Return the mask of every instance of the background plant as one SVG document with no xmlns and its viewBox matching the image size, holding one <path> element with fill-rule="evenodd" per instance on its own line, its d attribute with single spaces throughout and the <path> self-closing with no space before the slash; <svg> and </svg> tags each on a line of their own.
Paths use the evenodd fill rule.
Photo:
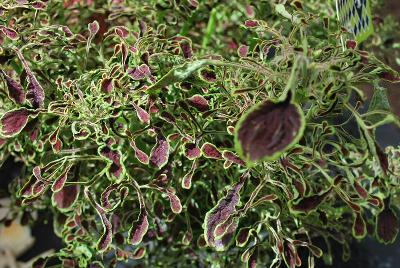
<svg viewBox="0 0 400 268">
<path fill-rule="evenodd" d="M 64 241 L 66 247 L 47 259 L 40 259 L 37 264 L 58 260 L 66 267 L 100 266 L 132 260 L 147 266 L 209 267 L 270 265 L 277 268 L 281 263 L 292 267 L 307 263 L 313 267 L 316 257 L 330 263 L 330 242 L 336 241 L 343 245 L 343 258 L 350 258 L 349 241 L 368 235 L 375 236 L 384 243 L 393 242 L 398 232 L 397 213 L 399 204 L 393 201 L 398 196 L 399 148 L 380 148 L 375 139 L 375 129 L 384 124 L 400 122 L 391 112 L 381 80 L 399 82 L 399 75 L 349 39 L 344 49 L 339 41 L 343 31 L 335 20 L 334 10 L 329 3 L 289 1 L 260 1 L 256 4 L 245 1 L 89 1 L 5 1 L 1 7 L 1 105 L 0 158 L 3 162 L 10 154 L 25 164 L 21 176 L 9 187 L 14 203 L 12 211 L 4 221 L 20 215 L 29 220 L 30 213 L 37 210 L 51 210 L 55 231 Z M 374 95 L 367 109 L 361 109 L 365 96 L 359 88 L 363 82 L 374 86 Z M 351 131 L 350 126 L 356 124 L 357 131 Z"/>
</svg>

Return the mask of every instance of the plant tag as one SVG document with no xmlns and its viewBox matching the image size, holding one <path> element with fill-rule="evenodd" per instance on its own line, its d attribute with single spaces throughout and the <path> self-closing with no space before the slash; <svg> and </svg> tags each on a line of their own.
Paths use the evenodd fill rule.
<svg viewBox="0 0 400 268">
<path fill-rule="evenodd" d="M 336 5 L 337 9 L 338 17 L 343 27 L 347 29 L 354 37 L 357 42 L 361 42 L 368 38 L 373 32 L 373 25 L 372 21 L 371 10 L 369 0 L 336 0 Z"/>
</svg>

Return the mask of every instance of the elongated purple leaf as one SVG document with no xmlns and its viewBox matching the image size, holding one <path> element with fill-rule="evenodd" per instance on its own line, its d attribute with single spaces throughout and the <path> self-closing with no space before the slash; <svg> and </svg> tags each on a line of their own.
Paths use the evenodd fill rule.
<svg viewBox="0 0 400 268">
<path fill-rule="evenodd" d="M 21 104 L 24 103 L 25 99 L 25 93 L 23 88 L 21 84 L 9 76 L 3 71 L 1 69 L 1 72 L 3 76 L 6 81 L 7 86 L 8 90 L 8 93 L 11 99 L 14 100 L 17 104 Z"/>
<path fill-rule="evenodd" d="M 331 191 L 332 190 L 328 190 L 323 193 L 306 197 L 305 197 L 293 203 L 291 207 L 292 211 L 297 212 L 301 212 L 308 213 L 313 210 L 317 208 L 328 196 Z"/>
<path fill-rule="evenodd" d="M 200 157 L 201 153 L 200 149 L 195 145 L 197 144 L 191 143 L 187 143 L 184 145 L 185 149 L 185 156 L 190 160 L 196 159 L 196 158 Z"/>
<path fill-rule="evenodd" d="M 76 201 L 78 199 L 80 190 L 79 185 L 67 185 L 69 186 L 64 186 L 60 191 L 56 192 L 53 193 L 52 198 L 53 205 L 63 211 L 64 210 L 70 210 Z"/>
<path fill-rule="evenodd" d="M 129 236 L 129 243 L 132 245 L 136 245 L 140 244 L 144 236 L 147 232 L 148 230 L 149 224 L 147 216 L 147 213 L 145 209 L 141 209 L 140 214 L 138 219 L 132 226 L 129 231 L 128 238 Z"/>
<path fill-rule="evenodd" d="M 245 162 L 237 156 L 237 155 L 230 151 L 225 150 L 222 155 L 225 160 L 228 160 L 239 165 L 245 166 Z"/>
<path fill-rule="evenodd" d="M 182 207 L 180 199 L 176 196 L 175 192 L 172 188 L 168 188 L 166 192 L 168 196 L 170 202 L 170 206 L 173 213 L 177 214 L 181 213 L 182 209 Z"/>
<path fill-rule="evenodd" d="M 6 27 L 1 25 L 0 27 L 0 31 L 7 37 L 12 40 L 17 40 L 19 39 L 19 35 L 18 34 L 14 29 Z"/>
<path fill-rule="evenodd" d="M 28 63 L 22 54 L 19 49 L 15 49 L 16 53 L 22 64 L 26 72 L 27 78 L 29 83 L 27 97 L 34 108 L 40 108 L 44 106 L 45 93 L 43 88 L 38 81 L 36 77 L 31 70 L 28 64 Z"/>
<path fill-rule="evenodd" d="M 57 192 L 61 190 L 64 186 L 67 179 L 67 176 L 69 171 L 72 166 L 73 165 L 69 165 L 62 173 L 54 182 L 51 188 L 53 192 Z"/>
<path fill-rule="evenodd" d="M 138 160 L 140 162 L 143 164 L 147 165 L 149 162 L 149 156 L 144 152 L 137 147 L 135 141 L 133 140 L 130 141 L 130 146 L 131 146 L 135 153 L 135 156 Z"/>
<path fill-rule="evenodd" d="M 296 104 L 290 103 L 290 96 L 283 102 L 275 103 L 271 101 L 266 101 L 252 108 L 242 116 L 235 128 L 236 133 L 235 138 L 235 142 L 236 150 L 245 161 L 251 163 L 260 160 L 274 160 L 279 157 L 282 153 L 293 145 L 298 142 L 302 135 L 304 127 L 304 116 L 300 107 Z"/>
<path fill-rule="evenodd" d="M 14 110 L 7 112 L 1 117 L 0 121 L 1 125 L 0 124 L 1 128 L 0 134 L 5 137 L 11 137 L 16 135 L 19 134 L 26 125 L 30 116 L 36 114 L 32 111 L 28 110 L 25 108 L 19 108 L 21 109 Z"/>
<path fill-rule="evenodd" d="M 151 72 L 149 68 L 146 64 L 143 64 L 133 69 L 128 70 L 128 74 L 135 80 L 142 80 L 147 77 L 151 75 Z"/>
<path fill-rule="evenodd" d="M 201 148 L 201 151 L 204 157 L 214 159 L 219 159 L 219 160 L 223 159 L 221 152 L 218 150 L 216 146 L 212 144 L 207 142 L 208 143 L 204 143 Z"/>
<path fill-rule="evenodd" d="M 157 134 L 157 140 L 155 145 L 152 149 L 150 155 L 150 164 L 155 167 L 159 169 L 165 165 L 168 161 L 169 155 L 169 151 L 170 147 L 169 143 L 160 131 Z"/>
<path fill-rule="evenodd" d="M 146 123 L 144 124 L 149 124 L 150 122 L 150 117 L 149 113 L 135 103 L 133 101 L 132 104 L 134 108 L 136 111 L 137 116 L 141 122 Z"/>
<path fill-rule="evenodd" d="M 204 112 L 209 110 L 209 105 L 208 100 L 203 97 L 204 96 L 198 95 L 193 95 L 193 96 L 187 99 L 189 105 L 195 108 L 201 112 Z"/>
<path fill-rule="evenodd" d="M 100 149 L 100 154 L 111 161 L 112 161 L 112 163 L 109 170 L 110 174 L 118 178 L 120 177 L 120 176 L 123 172 L 123 168 L 121 160 L 121 153 L 117 150 L 112 149 L 107 146 L 104 147 Z"/>
<path fill-rule="evenodd" d="M 215 231 L 217 227 L 227 221 L 232 215 L 236 213 L 236 207 L 240 201 L 240 197 L 239 193 L 244 184 L 243 176 L 240 181 L 232 186 L 229 190 L 226 196 L 218 201 L 217 205 L 206 214 L 205 220 L 203 224 L 204 234 L 206 242 L 210 247 L 215 247 L 217 251 L 224 250 L 226 244 L 223 244 L 221 240 L 217 242 L 216 238 Z"/>
<path fill-rule="evenodd" d="M 386 244 L 393 243 L 395 240 L 398 234 L 399 230 L 399 222 L 397 217 L 395 213 L 390 207 L 386 206 L 384 210 L 379 213 L 376 220 L 376 233 L 379 240 Z"/>
<path fill-rule="evenodd" d="M 86 197 L 88 198 L 94 207 L 96 211 L 100 217 L 103 227 L 103 233 L 99 239 L 97 243 L 97 249 L 99 252 L 103 252 L 107 250 L 112 241 L 112 225 L 107 216 L 105 211 L 95 200 L 88 188 L 85 188 L 84 192 Z"/>
<path fill-rule="evenodd" d="M 352 228 L 353 234 L 356 238 L 363 238 L 366 234 L 366 224 L 361 214 L 362 213 L 356 213 Z"/>
</svg>

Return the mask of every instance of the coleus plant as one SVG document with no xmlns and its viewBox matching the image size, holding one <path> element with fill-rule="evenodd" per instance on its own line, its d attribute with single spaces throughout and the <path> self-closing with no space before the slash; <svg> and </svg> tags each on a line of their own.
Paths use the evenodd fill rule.
<svg viewBox="0 0 400 268">
<path fill-rule="evenodd" d="M 64 242 L 65 247 L 50 256 L 36 260 L 36 268 L 59 262 L 63 267 L 112 267 L 123 261 L 149 267 L 246 267 L 313 266 L 317 257 L 330 262 L 332 240 L 343 246 L 343 258 L 350 258 L 349 242 L 370 235 L 385 243 L 392 243 L 398 234 L 399 148 L 381 148 L 375 137 L 375 130 L 382 125 L 392 123 L 399 125 L 399 119 L 392 113 L 381 81 L 399 82 L 399 75 L 350 39 L 344 49 L 339 40 L 344 31 L 335 19 L 333 7 L 329 3 L 290 1 L 258 1 L 250 4 L 246 1 L 116 1 L 10 1 L 0 4 L 1 80 L 0 105 L 0 159 L 3 163 L 9 155 L 25 163 L 20 175 L 9 187 L 14 203 L 11 213 L 2 222 L 24 215 L 26 220 L 33 211 L 50 210 L 53 217 L 54 231 Z M 361 87 L 366 84 L 373 85 L 374 95 L 368 106 Z"/>
</svg>

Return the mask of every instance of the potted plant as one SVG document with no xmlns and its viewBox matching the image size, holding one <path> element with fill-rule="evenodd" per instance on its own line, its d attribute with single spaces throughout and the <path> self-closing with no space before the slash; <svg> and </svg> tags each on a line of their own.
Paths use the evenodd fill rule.
<svg viewBox="0 0 400 268">
<path fill-rule="evenodd" d="M 142 267 L 265 267 L 314 265 L 317 257 L 331 263 L 331 241 L 342 244 L 344 259 L 350 256 L 349 242 L 370 235 L 385 243 L 394 242 L 398 232 L 399 148 L 383 148 L 376 142 L 375 129 L 390 122 L 399 125 L 399 119 L 391 111 L 381 81 L 399 82 L 399 74 L 350 39 L 334 16 L 335 8 L 329 3 L 290 1 L 260 1 L 250 4 L 245 1 L 6 1 L 1 8 L 1 37 L 0 158 L 3 162 L 9 154 L 25 164 L 21 174 L 9 187 L 12 202 L 11 211 L 1 222 L 23 215 L 33 222 L 29 215 L 37 211 L 52 211 L 55 233 L 63 240 L 64 248 L 36 261 L 35 267 L 58 265 L 65 267 L 112 267 L 124 262 Z M 366 98 L 361 88 L 362 84 L 373 85 L 374 93 L 368 108 L 361 109 Z M 356 131 L 350 132 L 349 126 L 356 126 Z"/>
</svg>

